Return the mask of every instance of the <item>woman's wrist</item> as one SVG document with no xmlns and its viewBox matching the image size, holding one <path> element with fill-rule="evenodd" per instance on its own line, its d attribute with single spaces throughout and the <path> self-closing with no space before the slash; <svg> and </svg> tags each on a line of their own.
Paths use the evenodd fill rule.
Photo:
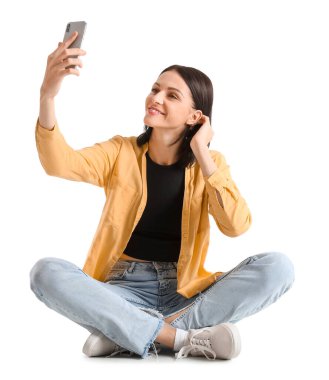
<svg viewBox="0 0 329 380">
<path fill-rule="evenodd" d="M 41 90 L 40 91 L 40 102 L 45 102 L 49 103 L 50 102 L 54 102 L 55 98 L 52 96 Z"/>
<path fill-rule="evenodd" d="M 55 105 L 54 98 L 50 97 L 46 95 L 40 94 L 40 103 L 39 120 L 39 124 L 43 127 L 47 129 L 51 130 L 54 128 L 55 122 Z"/>
</svg>

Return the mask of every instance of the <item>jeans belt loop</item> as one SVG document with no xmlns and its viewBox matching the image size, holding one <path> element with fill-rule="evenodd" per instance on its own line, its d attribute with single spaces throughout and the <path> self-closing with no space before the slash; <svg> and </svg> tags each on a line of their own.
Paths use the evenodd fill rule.
<svg viewBox="0 0 329 380">
<path fill-rule="evenodd" d="M 134 261 L 132 261 L 129 266 L 127 271 L 130 273 L 132 273 L 134 269 L 136 262 Z"/>
</svg>

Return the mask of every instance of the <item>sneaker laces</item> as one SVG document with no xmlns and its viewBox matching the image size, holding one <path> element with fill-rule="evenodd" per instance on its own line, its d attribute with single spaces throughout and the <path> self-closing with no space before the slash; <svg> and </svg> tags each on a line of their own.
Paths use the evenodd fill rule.
<svg viewBox="0 0 329 380">
<path fill-rule="evenodd" d="M 147 359 L 156 356 L 154 357 L 158 358 L 158 354 L 161 350 L 160 343 L 158 342 L 152 342 L 152 346 L 151 348 L 153 349 L 153 353 L 151 353 L 149 352 L 145 358 Z"/>
<path fill-rule="evenodd" d="M 114 350 L 111 354 L 106 356 L 107 357 L 112 357 L 116 355 L 124 353 L 130 355 L 128 356 L 133 356 L 134 354 L 134 352 L 126 349 L 116 344 L 115 345 Z"/>
<path fill-rule="evenodd" d="M 115 344 L 114 350 L 112 354 L 105 356 L 108 357 L 112 357 L 116 355 L 122 354 L 126 354 L 130 356 L 132 356 L 135 354 L 134 352 L 124 348 L 117 344 Z M 152 348 L 155 353 L 155 356 L 152 352 L 150 356 L 154 356 L 158 357 L 157 353 L 161 351 L 161 349 L 162 348 L 158 347 L 160 344 L 159 342 L 154 342 L 156 343 L 151 343 L 153 344 Z M 157 346 L 158 348 L 158 350 L 157 351 Z"/>
<path fill-rule="evenodd" d="M 197 330 L 190 335 L 189 340 L 189 344 L 185 346 L 182 347 L 178 353 L 175 353 L 175 358 L 177 359 L 182 358 L 186 358 L 190 352 L 195 353 L 195 354 L 200 352 L 209 360 L 213 360 L 217 357 L 215 352 L 211 347 L 210 339 L 208 338 L 196 338 L 195 335 L 199 335 L 198 334 L 206 331 L 210 333 L 211 333 L 211 330 L 210 330 L 206 328 L 203 329 Z M 211 354 L 213 356 L 212 358 L 207 355 L 207 352 Z"/>
</svg>

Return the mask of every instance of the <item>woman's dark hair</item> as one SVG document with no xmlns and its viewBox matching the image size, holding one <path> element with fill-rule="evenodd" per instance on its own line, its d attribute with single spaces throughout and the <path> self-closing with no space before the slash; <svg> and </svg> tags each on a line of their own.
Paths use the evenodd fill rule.
<svg viewBox="0 0 329 380">
<path fill-rule="evenodd" d="M 172 65 L 163 70 L 160 74 L 172 70 L 177 72 L 185 82 L 191 91 L 193 103 L 193 108 L 197 110 L 201 110 L 204 115 L 208 116 L 211 122 L 213 99 L 213 88 L 212 83 L 208 76 L 196 68 L 179 65 Z M 179 165 L 185 168 L 193 165 L 196 160 L 192 150 L 190 146 L 190 142 L 192 138 L 199 129 L 202 124 L 197 124 L 192 127 L 187 126 L 182 135 L 170 145 L 173 145 L 181 139 L 183 139 L 178 151 L 179 161 Z M 144 125 L 144 132 L 137 137 L 137 143 L 139 147 L 149 141 L 153 128 L 148 126 Z M 209 148 L 210 143 L 208 143 Z"/>
</svg>

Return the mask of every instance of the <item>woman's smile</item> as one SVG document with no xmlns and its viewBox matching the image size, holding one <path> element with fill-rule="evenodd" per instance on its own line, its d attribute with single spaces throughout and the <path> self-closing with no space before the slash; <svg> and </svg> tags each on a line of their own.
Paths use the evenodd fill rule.
<svg viewBox="0 0 329 380">
<path fill-rule="evenodd" d="M 160 112 L 160 111 L 152 107 L 151 107 L 149 108 L 148 109 L 148 113 L 151 115 L 164 115 L 164 113 Z"/>
</svg>

